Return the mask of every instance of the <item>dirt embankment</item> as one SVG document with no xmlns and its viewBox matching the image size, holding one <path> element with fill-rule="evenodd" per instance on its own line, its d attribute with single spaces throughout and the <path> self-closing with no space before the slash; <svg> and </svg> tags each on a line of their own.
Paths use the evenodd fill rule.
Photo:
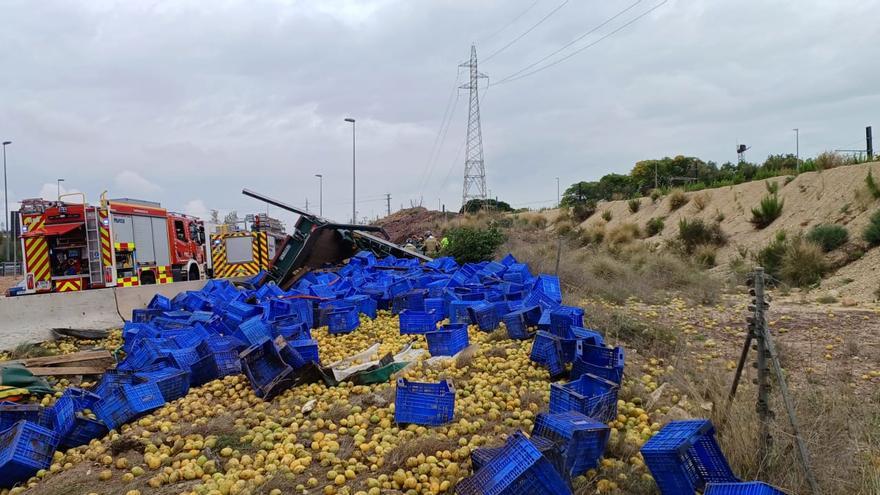
<svg viewBox="0 0 880 495">
<path fill-rule="evenodd" d="M 408 238 L 422 236 L 429 231 L 438 234 L 443 230 L 443 225 L 450 219 L 455 218 L 457 214 L 429 210 L 423 207 L 416 207 L 398 211 L 375 222 L 375 224 L 384 228 L 393 242 L 400 244 L 405 242 Z"/>
<path fill-rule="evenodd" d="M 865 179 L 870 169 L 876 180 L 880 180 L 880 161 L 802 174 L 795 177 L 780 177 L 750 182 L 732 186 L 687 193 L 688 203 L 674 211 L 670 206 L 669 194 L 654 201 L 647 197 L 641 198 L 639 210 L 632 213 L 626 200 L 599 203 L 596 213 L 578 226 L 585 229 L 602 225 L 609 231 L 625 224 L 636 224 L 643 233 L 647 220 L 658 217 L 664 218 L 664 227 L 660 233 L 644 241 L 660 243 L 677 235 L 679 220 L 698 218 L 708 222 L 719 221 L 730 242 L 717 253 L 718 270 L 724 271 L 728 263 L 744 254 L 748 257 L 768 244 L 781 229 L 790 234 L 807 231 L 816 224 L 831 223 L 842 225 L 848 230 L 852 250 L 866 249 L 864 255 L 833 273 L 822 283 L 822 291 L 837 291 L 841 297 L 850 297 L 864 302 L 877 299 L 876 292 L 880 286 L 880 248 L 868 249 L 862 239 L 862 233 L 869 220 L 870 215 L 880 207 L 880 203 L 866 192 Z M 768 183 L 777 183 L 779 196 L 784 202 L 783 214 L 767 227 L 758 231 L 750 222 L 752 211 L 768 193 Z M 542 213 L 551 221 L 556 218 L 558 212 L 552 210 Z M 602 219 L 605 211 L 610 212 L 611 220 Z"/>
</svg>

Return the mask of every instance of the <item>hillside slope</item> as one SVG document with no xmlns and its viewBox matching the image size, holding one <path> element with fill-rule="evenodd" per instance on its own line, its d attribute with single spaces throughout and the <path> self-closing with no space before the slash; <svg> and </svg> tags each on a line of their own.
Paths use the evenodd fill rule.
<svg viewBox="0 0 880 495">
<path fill-rule="evenodd" d="M 649 198 L 640 198 L 640 209 L 633 214 L 625 200 L 600 203 L 596 213 L 579 226 L 583 229 L 604 225 L 609 231 L 625 224 L 636 224 L 642 231 L 650 218 L 664 217 L 663 231 L 645 241 L 658 242 L 677 236 L 679 221 L 684 218 L 700 218 L 709 222 L 722 218 L 721 225 L 730 242 L 718 252 L 718 270 L 724 270 L 729 262 L 747 249 L 751 254 L 767 245 L 780 229 L 792 234 L 804 231 L 819 223 L 837 223 L 849 229 L 851 243 L 862 244 L 862 232 L 872 212 L 880 207 L 880 203 L 864 193 L 866 177 L 870 168 L 874 177 L 880 180 L 880 161 L 801 174 L 786 184 L 786 176 L 719 188 L 687 193 L 689 203 L 672 212 L 668 194 L 654 202 Z M 864 256 L 838 270 L 823 282 L 823 290 L 837 290 L 841 295 L 864 301 L 876 300 L 876 290 L 880 287 L 880 247 L 866 252 Z M 785 201 L 781 216 L 765 229 L 756 230 L 750 222 L 752 210 L 768 192 L 766 182 L 778 182 L 779 197 Z M 693 198 L 700 195 L 705 206 L 700 210 Z M 601 218 L 604 211 L 611 211 L 611 220 L 607 222 Z M 545 213 L 551 221 L 558 214 L 551 212 Z"/>
</svg>

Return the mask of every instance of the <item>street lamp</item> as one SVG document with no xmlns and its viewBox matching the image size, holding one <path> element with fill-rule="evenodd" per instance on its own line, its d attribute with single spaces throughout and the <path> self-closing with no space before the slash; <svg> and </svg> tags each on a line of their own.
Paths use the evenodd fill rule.
<svg viewBox="0 0 880 495">
<path fill-rule="evenodd" d="M 319 215 L 323 217 L 323 175 L 321 174 L 315 174 L 315 177 L 319 178 Z"/>
<path fill-rule="evenodd" d="M 352 187 L 352 224 L 356 224 L 356 184 L 355 163 L 356 165 L 355 156 L 356 145 L 355 134 L 355 119 L 350 117 L 343 120 L 346 122 L 350 122 L 352 125 L 352 176 L 353 180 Z"/>
<path fill-rule="evenodd" d="M 557 208 L 561 207 L 560 206 L 560 186 L 559 177 L 555 177 L 556 181 L 557 191 Z"/>
<path fill-rule="evenodd" d="M 799 158 L 799 128 L 794 128 L 793 130 L 796 134 L 796 168 L 798 172 L 799 170 L 800 161 Z"/>
<path fill-rule="evenodd" d="M 61 196 L 60 190 L 60 186 L 61 182 L 64 182 L 64 178 L 60 178 L 56 180 L 57 186 L 57 191 L 58 201 L 60 201 L 60 194 Z"/>
<path fill-rule="evenodd" d="M 3 153 L 3 167 L 4 189 L 5 217 L 4 222 L 7 228 L 7 233 L 6 260 L 8 260 L 10 256 L 10 247 L 12 244 L 11 226 L 10 226 L 8 210 L 8 193 L 7 184 L 6 161 L 6 146 L 12 143 L 11 141 L 2 141 Z"/>
</svg>

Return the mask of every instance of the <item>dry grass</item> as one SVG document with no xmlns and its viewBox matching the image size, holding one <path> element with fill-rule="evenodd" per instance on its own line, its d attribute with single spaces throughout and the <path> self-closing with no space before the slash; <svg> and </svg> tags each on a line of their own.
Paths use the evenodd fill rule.
<svg viewBox="0 0 880 495">
<path fill-rule="evenodd" d="M 689 199 L 683 190 L 678 189 L 674 189 L 669 195 L 669 205 L 670 211 L 674 211 L 679 209 L 688 203 Z"/>
<path fill-rule="evenodd" d="M 631 223 L 623 223 L 609 230 L 604 240 L 610 245 L 613 246 L 628 244 L 640 237 L 640 230 L 637 224 Z"/>
<path fill-rule="evenodd" d="M 711 198 L 706 192 L 700 193 L 694 195 L 691 200 L 692 203 L 696 212 L 700 212 L 704 210 L 710 202 Z"/>
</svg>

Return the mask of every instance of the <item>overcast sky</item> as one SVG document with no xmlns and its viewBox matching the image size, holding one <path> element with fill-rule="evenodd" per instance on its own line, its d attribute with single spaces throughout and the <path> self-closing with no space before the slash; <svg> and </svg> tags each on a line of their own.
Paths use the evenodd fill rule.
<svg viewBox="0 0 880 495">
<path fill-rule="evenodd" d="M 358 217 L 384 214 L 384 194 L 391 193 L 393 210 L 422 198 L 426 206 L 460 207 L 468 94 L 452 88 L 466 82 L 457 66 L 468 58 L 471 42 L 476 43 L 481 71 L 482 124 L 488 187 L 493 194 L 517 206 L 541 207 L 555 203 L 557 175 L 563 185 L 629 170 L 637 160 L 684 154 L 721 162 L 734 159 L 737 140 L 752 146 L 747 157 L 758 162 L 771 153 L 795 152 L 794 127 L 800 128 L 800 154 L 806 156 L 837 148 L 864 148 L 864 126 L 880 123 L 880 81 L 878 1 L 864 0 L 670 0 L 629 26 L 556 65 L 515 81 L 502 80 L 580 37 L 625 8 L 627 12 L 546 61 L 554 62 L 610 33 L 663 0 L 543 0 L 211 1 L 1 0 L 0 8 L 0 139 L 13 141 L 8 150 L 9 199 L 56 195 L 56 178 L 64 178 L 63 188 L 84 191 L 92 202 L 105 188 L 113 196 L 160 200 L 165 207 L 206 216 L 209 209 L 264 212 L 265 206 L 239 193 L 246 187 L 318 211 L 318 172 L 324 175 L 324 216 L 346 221 L 351 214 L 351 127 L 343 118 L 357 118 Z M 438 137 L 447 107 L 452 115 L 445 139 Z M 518 38 L 562 4 L 560 8 L 524 36 Z"/>
</svg>

